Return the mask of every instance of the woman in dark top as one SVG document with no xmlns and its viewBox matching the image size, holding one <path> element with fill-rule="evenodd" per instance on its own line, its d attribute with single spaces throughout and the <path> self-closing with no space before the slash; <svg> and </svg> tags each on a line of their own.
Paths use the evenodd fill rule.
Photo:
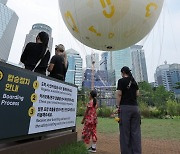
<svg viewBox="0 0 180 154">
<path fill-rule="evenodd" d="M 55 54 L 52 58 L 49 65 L 48 70 L 50 73 L 50 75 L 49 76 L 57 79 L 63 81 L 65 81 L 66 74 L 68 67 L 67 55 L 66 55 L 65 51 L 65 47 L 61 44 L 60 44 L 56 46 L 55 50 Z"/>
<path fill-rule="evenodd" d="M 120 140 L 121 154 L 141 154 L 141 134 L 140 123 L 141 119 L 140 114 L 138 107 L 137 101 L 137 97 L 139 94 L 138 86 L 132 75 L 131 71 L 128 67 L 124 66 L 121 70 L 122 79 L 118 79 L 117 92 L 117 106 L 119 113 L 120 123 L 119 121 L 120 133 Z"/>
<path fill-rule="evenodd" d="M 31 70 L 31 71 L 35 68 L 34 72 L 37 72 L 45 75 L 46 74 L 46 70 L 48 65 L 48 62 L 50 58 L 50 53 L 48 49 L 49 36 L 48 35 L 46 32 L 41 32 L 37 35 L 36 39 L 36 43 L 31 42 L 27 44 L 24 50 L 24 51 L 21 56 L 21 62 L 24 63 L 25 67 L 25 69 Z M 41 61 L 37 67 L 36 66 L 36 65 L 41 58 Z"/>
</svg>

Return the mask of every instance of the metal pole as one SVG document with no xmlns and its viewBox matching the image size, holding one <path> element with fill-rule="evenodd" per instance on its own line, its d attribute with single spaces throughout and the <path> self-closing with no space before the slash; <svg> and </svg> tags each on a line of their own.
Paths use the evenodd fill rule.
<svg viewBox="0 0 180 154">
<path fill-rule="evenodd" d="M 94 88 L 94 75 L 95 67 L 94 69 L 95 65 L 95 54 L 93 52 L 91 55 L 92 68 L 92 72 L 91 76 L 92 74 L 91 79 L 91 90 L 95 89 Z"/>
<path fill-rule="evenodd" d="M 110 70 L 112 71 L 113 70 L 112 57 L 112 51 L 110 51 Z"/>
</svg>

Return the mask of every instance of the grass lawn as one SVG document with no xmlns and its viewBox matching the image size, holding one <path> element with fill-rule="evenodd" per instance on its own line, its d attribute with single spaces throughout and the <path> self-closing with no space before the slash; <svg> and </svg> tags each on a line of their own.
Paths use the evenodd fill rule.
<svg viewBox="0 0 180 154">
<path fill-rule="evenodd" d="M 48 153 L 51 154 L 88 154 L 88 153 L 87 149 L 84 143 L 82 142 L 78 142 L 76 143 L 64 146 L 61 148 L 56 150 L 52 150 L 52 151 Z"/>
<path fill-rule="evenodd" d="M 142 133 L 142 137 L 145 138 L 158 139 L 175 140 L 180 141 L 180 119 L 142 119 L 142 125 L 141 123 Z M 108 135 L 113 134 L 119 134 L 119 132 L 118 123 L 112 118 L 98 118 L 98 132 L 101 133 Z M 83 142 L 79 142 L 72 144 L 68 145 L 56 150 L 51 151 L 49 154 L 88 154 L 86 147 Z M 82 117 L 77 117 L 77 129 L 79 130 L 83 128 L 83 124 L 82 126 L 81 123 Z"/>
<path fill-rule="evenodd" d="M 159 139 L 163 139 L 178 140 L 180 141 L 180 119 L 143 119 L 142 122 L 142 137 Z"/>
<path fill-rule="evenodd" d="M 142 136 L 143 138 L 160 139 L 180 140 L 180 119 L 142 119 L 141 130 L 142 128 Z M 114 121 L 116 120 L 109 118 L 98 118 L 98 128 L 97 126 L 98 132 L 107 134 L 118 133 L 119 133 L 119 127 L 117 122 Z M 82 126 L 80 123 L 82 119 L 82 117 L 77 117 L 77 128 L 82 128 Z"/>
</svg>

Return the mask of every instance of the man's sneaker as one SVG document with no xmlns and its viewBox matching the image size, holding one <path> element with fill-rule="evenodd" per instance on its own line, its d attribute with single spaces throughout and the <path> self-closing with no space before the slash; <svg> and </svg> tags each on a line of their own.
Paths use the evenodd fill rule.
<svg viewBox="0 0 180 154">
<path fill-rule="evenodd" d="M 94 148 L 90 147 L 89 149 L 88 147 L 88 151 L 94 153 L 96 153 L 96 148 Z"/>
</svg>

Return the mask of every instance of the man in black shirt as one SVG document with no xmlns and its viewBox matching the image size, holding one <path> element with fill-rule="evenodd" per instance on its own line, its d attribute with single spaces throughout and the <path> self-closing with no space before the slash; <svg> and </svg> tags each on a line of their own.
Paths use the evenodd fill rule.
<svg viewBox="0 0 180 154">
<path fill-rule="evenodd" d="M 121 69 L 121 73 L 123 78 L 118 80 L 117 93 L 117 106 L 119 110 L 119 116 L 120 120 L 119 124 L 120 132 L 120 138 L 121 154 L 141 154 L 141 134 L 140 123 L 141 119 L 140 114 L 138 107 L 137 101 L 137 97 L 139 94 L 138 86 L 131 73 L 131 70 L 127 67 L 126 66 Z"/>
<path fill-rule="evenodd" d="M 65 81 L 65 78 L 68 66 L 67 57 L 66 55 L 64 46 L 61 44 L 60 44 L 56 46 L 55 50 L 55 54 L 52 58 L 49 65 L 48 70 L 50 73 L 50 75 L 49 76 L 60 80 L 63 81 Z"/>
</svg>

